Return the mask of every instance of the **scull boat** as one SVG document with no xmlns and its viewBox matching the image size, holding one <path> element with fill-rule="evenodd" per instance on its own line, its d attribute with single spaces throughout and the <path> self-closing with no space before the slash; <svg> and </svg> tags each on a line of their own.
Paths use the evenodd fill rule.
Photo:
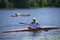
<svg viewBox="0 0 60 40">
<path fill-rule="evenodd" d="M 22 29 L 10 30 L 3 31 L 2 33 L 6 33 L 17 32 L 25 32 L 36 31 L 43 30 L 44 31 L 48 31 L 54 29 L 60 29 L 60 27 L 43 27 L 41 28 L 42 27 L 38 28 L 35 29 L 35 28 L 30 29 L 26 28 Z"/>
<path fill-rule="evenodd" d="M 13 14 L 15 15 L 11 15 L 11 17 L 15 17 L 22 16 L 30 16 L 30 14 Z"/>
</svg>

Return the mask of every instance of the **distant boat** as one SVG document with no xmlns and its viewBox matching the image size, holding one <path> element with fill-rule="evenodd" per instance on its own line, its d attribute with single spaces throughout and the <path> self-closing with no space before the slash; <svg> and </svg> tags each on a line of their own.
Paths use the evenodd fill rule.
<svg viewBox="0 0 60 40">
<path fill-rule="evenodd" d="M 15 17 L 22 16 L 30 16 L 30 14 L 13 14 L 15 15 L 11 15 L 11 17 Z"/>
</svg>

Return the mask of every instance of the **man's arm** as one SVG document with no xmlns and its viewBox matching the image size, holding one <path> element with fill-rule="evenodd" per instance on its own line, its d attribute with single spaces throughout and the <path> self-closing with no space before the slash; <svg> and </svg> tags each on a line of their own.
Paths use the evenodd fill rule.
<svg viewBox="0 0 60 40">
<path fill-rule="evenodd" d="M 40 26 L 40 24 L 38 22 L 37 24 Z"/>
</svg>

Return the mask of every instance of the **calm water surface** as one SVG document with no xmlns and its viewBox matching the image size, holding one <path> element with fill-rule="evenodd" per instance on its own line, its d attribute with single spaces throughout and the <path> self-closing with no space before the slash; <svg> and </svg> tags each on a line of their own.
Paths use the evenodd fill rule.
<svg viewBox="0 0 60 40">
<path fill-rule="evenodd" d="M 5 30 L 10 30 L 17 29 L 26 28 L 30 25 L 24 25 L 18 23 L 21 22 L 27 23 L 31 22 L 33 17 L 36 17 L 38 22 L 44 27 L 45 26 L 60 26 L 60 8 L 37 8 L 35 9 L 9 9 L 11 10 L 7 9 L 0 9 L 0 32 L 1 32 Z M 7 33 L 0 33 L 0 40 L 60 40 L 60 29 L 54 29 L 56 30 L 51 30 L 47 32 L 43 31 L 38 31 L 40 32 L 36 34 L 38 35 L 32 36 L 34 35 L 30 32 L 21 32 Z M 18 17 L 12 17 L 10 16 L 15 14 L 16 13 L 25 14 L 29 14 L 32 16 L 24 17 L 20 17 L 22 16 Z"/>
</svg>

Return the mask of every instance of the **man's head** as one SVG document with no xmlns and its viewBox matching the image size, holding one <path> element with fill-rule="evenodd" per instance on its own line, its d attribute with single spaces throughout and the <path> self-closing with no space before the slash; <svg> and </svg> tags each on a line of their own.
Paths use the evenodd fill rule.
<svg viewBox="0 0 60 40">
<path fill-rule="evenodd" d="M 36 21 L 36 18 L 34 17 L 31 19 L 34 21 Z"/>
</svg>

